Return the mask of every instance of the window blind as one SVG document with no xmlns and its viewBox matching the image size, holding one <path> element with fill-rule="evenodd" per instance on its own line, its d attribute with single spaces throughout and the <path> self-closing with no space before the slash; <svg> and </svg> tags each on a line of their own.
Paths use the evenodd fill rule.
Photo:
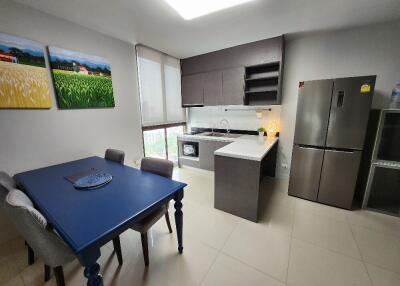
<svg viewBox="0 0 400 286">
<path fill-rule="evenodd" d="M 137 52 L 138 74 L 141 107 L 142 123 L 144 127 L 177 123 L 185 122 L 185 112 L 181 105 L 181 79 L 180 60 L 165 54 L 138 44 L 136 47 Z"/>
</svg>

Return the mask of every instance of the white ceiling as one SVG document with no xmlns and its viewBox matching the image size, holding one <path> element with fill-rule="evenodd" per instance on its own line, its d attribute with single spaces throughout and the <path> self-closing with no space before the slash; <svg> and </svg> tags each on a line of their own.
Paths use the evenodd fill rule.
<svg viewBox="0 0 400 286">
<path fill-rule="evenodd" d="M 342 29 L 357 26 L 400 19 L 400 0 L 258 0 L 188 21 L 184 20 L 164 0 L 13 0 L 45 12 L 128 42 L 145 44 L 179 58 L 183 58 L 249 42 L 289 33 L 297 33 L 326 30 Z"/>
</svg>

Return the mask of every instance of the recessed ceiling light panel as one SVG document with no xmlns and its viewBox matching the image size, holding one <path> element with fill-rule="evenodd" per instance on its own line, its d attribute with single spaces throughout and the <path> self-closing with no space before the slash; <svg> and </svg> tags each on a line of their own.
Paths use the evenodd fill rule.
<svg viewBox="0 0 400 286">
<path fill-rule="evenodd" d="M 224 9 L 242 4 L 248 2 L 255 0 L 164 0 L 180 14 L 184 19 L 189 20 Z"/>
</svg>

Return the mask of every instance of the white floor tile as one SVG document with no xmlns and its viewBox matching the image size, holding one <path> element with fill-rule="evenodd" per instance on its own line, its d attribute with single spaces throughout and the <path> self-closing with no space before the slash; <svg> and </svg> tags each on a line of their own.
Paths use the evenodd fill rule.
<svg viewBox="0 0 400 286">
<path fill-rule="evenodd" d="M 248 285 L 255 286 L 284 286 L 285 284 L 274 279 L 258 271 L 253 268 L 234 259 L 224 254 L 220 254 L 207 275 L 205 279 L 201 285 L 204 286 L 223 286 L 221 285 L 238 286 Z"/>
<path fill-rule="evenodd" d="M 345 222 L 338 221 L 327 217 L 317 216 L 313 214 L 304 213 L 298 213 L 295 217 L 294 227 L 292 236 L 297 239 L 307 242 L 315 244 L 318 246 L 332 250 L 357 259 L 362 259 L 353 236 L 349 225 Z"/>
<path fill-rule="evenodd" d="M 279 280 L 285 282 L 287 270 L 289 256 L 290 236 L 284 235 L 279 232 L 272 231 L 264 226 L 250 222 L 241 222 L 234 231 L 223 249 L 223 252 Z"/>
<path fill-rule="evenodd" d="M 350 211 L 345 210 L 325 205 L 318 203 L 305 200 L 301 199 L 297 199 L 296 202 L 295 208 L 296 214 L 306 213 L 324 217 L 332 218 L 333 219 L 344 222 L 347 222 L 346 213 L 347 215 Z"/>
<path fill-rule="evenodd" d="M 359 247 L 364 261 L 371 264 L 375 265 L 400 274 L 400 239 L 395 236 L 377 232 L 364 227 L 352 226 L 352 229 L 357 243 Z"/>
<path fill-rule="evenodd" d="M 360 261 L 307 243 L 294 239 L 292 241 L 287 284 L 291 286 L 308 286 L 312 285 L 335 286 L 342 286 L 346 285 L 359 286 L 370 286 L 371 283 L 364 264 Z"/>
<path fill-rule="evenodd" d="M 393 272 L 388 271 L 370 264 L 366 264 L 368 270 L 369 276 L 370 276 L 374 286 L 399 286 L 400 284 L 400 275 Z"/>
<path fill-rule="evenodd" d="M 258 223 L 262 224 L 266 224 L 272 231 L 277 231 L 287 235 L 291 235 L 293 230 L 294 218 L 294 210 L 285 206 L 280 204 L 276 205 L 270 202 L 262 205 L 264 207 L 264 211 Z"/>
<path fill-rule="evenodd" d="M 383 233 L 391 234 L 400 237 L 400 218 L 379 213 L 370 211 L 362 210 L 355 210 L 347 213 L 347 217 L 348 221 L 351 225 L 361 226 Z"/>
</svg>

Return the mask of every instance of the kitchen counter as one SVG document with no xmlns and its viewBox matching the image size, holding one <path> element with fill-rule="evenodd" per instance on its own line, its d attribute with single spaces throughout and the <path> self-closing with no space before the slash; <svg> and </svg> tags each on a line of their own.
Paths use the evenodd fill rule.
<svg viewBox="0 0 400 286">
<path fill-rule="evenodd" d="M 222 142 L 231 142 L 231 143 L 215 151 L 214 154 L 217 155 L 230 157 L 250 160 L 261 161 L 278 140 L 278 138 L 270 138 L 264 137 L 264 140 L 260 140 L 259 135 L 249 135 L 231 134 L 239 137 L 212 136 L 208 136 L 209 132 L 205 132 L 207 133 L 203 133 L 192 135 L 187 134 L 178 136 L 178 140 L 204 140 Z"/>
<path fill-rule="evenodd" d="M 261 181 L 264 176 L 275 177 L 277 149 L 278 151 L 278 138 L 262 138 L 252 135 L 244 135 L 237 138 L 232 142 L 214 152 L 215 162 L 215 176 L 214 207 L 218 209 L 252 221 L 257 222 L 259 218 L 260 209 L 259 200 L 261 189 Z"/>
<path fill-rule="evenodd" d="M 197 142 L 199 150 L 199 158 L 188 158 L 182 155 L 180 150 L 179 162 L 190 166 L 208 170 L 215 171 L 214 207 L 218 209 L 252 221 L 257 222 L 259 218 L 259 200 L 261 188 L 260 183 L 264 176 L 275 177 L 277 151 L 278 149 L 278 138 L 269 138 L 265 137 L 261 138 L 257 135 L 246 135 L 236 134 L 211 136 L 211 132 L 198 133 L 200 134 L 190 135 L 187 134 L 178 136 L 178 146 L 180 146 L 185 142 Z"/>
</svg>

